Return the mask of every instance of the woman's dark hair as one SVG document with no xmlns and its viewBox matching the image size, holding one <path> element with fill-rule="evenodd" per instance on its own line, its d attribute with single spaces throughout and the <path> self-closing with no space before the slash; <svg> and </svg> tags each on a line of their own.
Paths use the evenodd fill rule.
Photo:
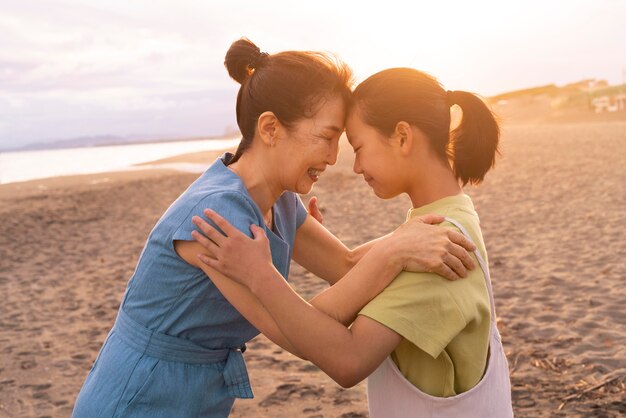
<svg viewBox="0 0 626 418">
<path fill-rule="evenodd" d="M 446 91 L 435 78 L 423 72 L 409 68 L 393 68 L 376 73 L 357 86 L 353 94 L 353 102 L 365 123 L 376 128 L 384 135 L 391 136 L 394 132 L 398 122 L 403 121 L 417 128 L 427 136 L 433 148 L 440 157 L 451 160 L 454 174 L 464 185 L 480 183 L 486 174 L 495 164 L 500 134 L 498 124 L 489 108 L 477 95 L 463 91 Z M 450 132 L 450 107 L 455 103 L 463 110 L 460 125 Z"/>
<path fill-rule="evenodd" d="M 352 72 L 348 66 L 334 57 L 320 52 L 296 51 L 288 51 L 270 55 L 262 51 L 245 37 L 232 44 L 225 57 L 225 65 L 230 76 L 241 85 L 237 98 L 236 113 L 238 125 L 242 134 L 242 139 L 234 156 L 228 163 L 234 163 L 251 146 L 259 116 L 266 111 L 272 111 L 280 122 L 288 128 L 295 122 L 301 119 L 314 116 L 325 100 L 339 95 L 348 106 L 351 94 Z"/>
</svg>

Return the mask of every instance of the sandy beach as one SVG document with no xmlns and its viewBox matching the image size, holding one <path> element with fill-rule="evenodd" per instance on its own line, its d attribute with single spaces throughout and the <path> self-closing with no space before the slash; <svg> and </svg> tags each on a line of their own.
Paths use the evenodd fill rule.
<svg viewBox="0 0 626 418">
<path fill-rule="evenodd" d="M 479 213 L 489 254 L 500 330 L 510 366 L 515 414 L 519 417 L 614 417 L 626 415 L 626 216 L 626 122 L 504 126 L 502 144 L 503 157 L 481 187 L 466 187 Z M 168 206 L 198 175 L 164 170 L 150 170 L 48 179 L 0 186 L 0 402 L 0 417 L 69 417 L 75 398 L 113 322 L 126 285 L 150 230 Z M 250 343 L 245 355 L 255 395 L 254 400 L 237 400 L 232 417 L 368 417 L 364 383 L 345 391 L 314 366 L 287 353 L 260 335 Z M 385 202 L 376 198 L 363 180 L 352 173 L 352 150 L 344 139 L 337 166 L 328 169 L 311 194 L 318 196 L 327 227 L 351 247 L 389 232 L 402 223 L 411 202 L 404 197 Z M 294 264 L 290 279 L 296 289 L 307 299 L 323 289 L 326 284 Z M 172 158 L 165 162 L 211 162 L 219 153 L 209 152 Z"/>
</svg>

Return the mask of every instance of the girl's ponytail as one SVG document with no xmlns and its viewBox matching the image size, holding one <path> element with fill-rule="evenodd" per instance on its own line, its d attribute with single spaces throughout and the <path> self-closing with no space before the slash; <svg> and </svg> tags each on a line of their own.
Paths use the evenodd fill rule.
<svg viewBox="0 0 626 418">
<path fill-rule="evenodd" d="M 391 68 L 374 74 L 357 86 L 353 95 L 353 105 L 358 107 L 365 122 L 385 135 L 392 135 L 398 122 L 404 121 L 420 129 L 427 137 L 433 149 L 441 159 L 452 163 L 454 176 L 464 184 L 479 184 L 486 174 L 494 165 L 498 153 L 499 133 L 498 123 L 485 103 L 476 95 L 463 91 L 446 91 L 435 78 L 423 72 L 409 68 Z M 454 104 L 459 105 L 463 113 L 461 124 L 450 133 L 450 107 Z"/>
<path fill-rule="evenodd" d="M 495 164 L 496 155 L 500 153 L 498 149 L 500 132 L 498 124 L 493 114 L 484 102 L 477 95 L 464 91 L 447 91 L 446 100 L 449 106 L 456 104 L 462 109 L 462 118 L 460 124 L 452 131 L 447 151 L 449 157 L 453 163 L 454 175 L 464 184 L 479 184 L 487 173 Z"/>
</svg>

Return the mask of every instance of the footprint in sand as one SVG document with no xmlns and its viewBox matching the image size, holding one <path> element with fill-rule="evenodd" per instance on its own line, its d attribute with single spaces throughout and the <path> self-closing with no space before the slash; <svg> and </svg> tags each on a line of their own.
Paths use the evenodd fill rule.
<svg viewBox="0 0 626 418">
<path fill-rule="evenodd" d="M 319 399 L 325 392 L 324 388 L 316 385 L 298 384 L 289 383 L 278 386 L 275 391 L 266 398 L 259 405 L 263 407 L 268 407 L 281 404 L 286 403 L 292 398 L 297 398 L 301 400 L 306 399 Z"/>
<path fill-rule="evenodd" d="M 368 415 L 364 413 L 354 412 L 349 412 L 341 415 L 339 418 L 367 418 Z"/>
<path fill-rule="evenodd" d="M 316 366 L 313 364 L 309 364 L 311 363 L 307 364 L 306 364 L 298 369 L 299 371 L 304 372 L 317 372 L 321 370 Z"/>
</svg>

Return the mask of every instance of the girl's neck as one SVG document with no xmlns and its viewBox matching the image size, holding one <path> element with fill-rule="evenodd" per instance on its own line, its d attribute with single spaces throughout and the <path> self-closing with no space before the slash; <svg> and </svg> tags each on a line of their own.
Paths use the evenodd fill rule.
<svg viewBox="0 0 626 418">
<path fill-rule="evenodd" d="M 252 199 L 257 205 L 264 216 L 271 216 L 271 208 L 284 191 L 278 187 L 273 186 L 273 181 L 266 168 L 259 158 L 255 158 L 251 149 L 241 156 L 239 160 L 227 167 L 240 177 L 243 183 Z"/>
<path fill-rule="evenodd" d="M 451 168 L 447 163 L 437 163 L 431 164 L 427 167 L 422 167 L 421 174 L 413 177 L 414 180 L 407 192 L 411 200 L 413 208 L 417 208 L 429 204 L 445 197 L 461 194 L 462 190 Z"/>
</svg>

